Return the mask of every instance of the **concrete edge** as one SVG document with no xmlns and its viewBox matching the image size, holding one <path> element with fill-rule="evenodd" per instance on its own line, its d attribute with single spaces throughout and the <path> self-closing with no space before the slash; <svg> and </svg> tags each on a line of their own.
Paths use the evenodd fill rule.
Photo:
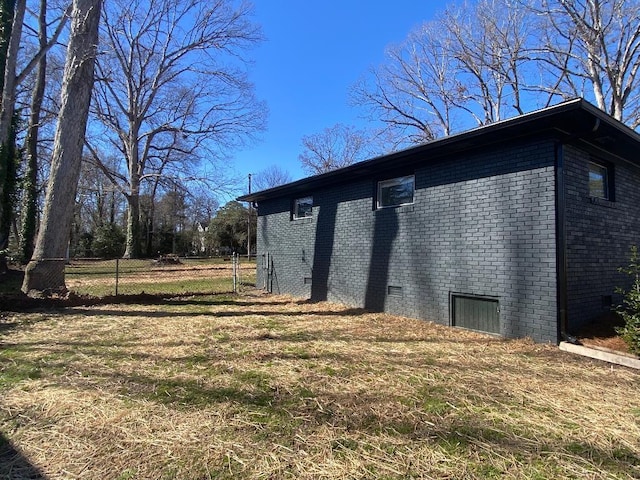
<svg viewBox="0 0 640 480">
<path fill-rule="evenodd" d="M 561 342 L 559 345 L 559 349 L 563 351 L 603 361 L 623 366 L 640 370 L 640 358 L 614 352 L 610 350 L 597 349 L 581 345 L 577 345 L 566 342 Z"/>
</svg>

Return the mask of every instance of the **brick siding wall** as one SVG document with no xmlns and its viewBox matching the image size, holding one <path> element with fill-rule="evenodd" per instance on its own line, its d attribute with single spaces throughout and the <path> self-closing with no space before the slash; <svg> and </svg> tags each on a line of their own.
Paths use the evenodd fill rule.
<svg viewBox="0 0 640 480">
<path fill-rule="evenodd" d="M 554 148 L 552 141 L 540 141 L 437 161 L 428 161 L 411 172 L 399 171 L 377 178 L 364 179 L 317 191 L 305 192 L 299 196 L 313 195 L 313 218 L 301 220 L 291 220 L 291 198 L 273 199 L 259 203 L 258 238 L 258 255 L 269 253 L 273 263 L 273 292 L 289 293 L 299 297 L 335 301 L 349 305 L 450 324 L 450 293 L 460 293 L 497 297 L 500 303 L 500 334 L 509 337 L 529 336 L 540 342 L 557 342 L 556 239 Z M 413 205 L 374 210 L 376 181 L 415 172 L 416 190 Z M 258 285 L 263 285 L 265 278 L 259 257 Z"/>
<path fill-rule="evenodd" d="M 640 170 L 620 161 L 603 159 L 589 154 L 574 147 L 567 146 L 564 150 L 566 195 L 567 266 L 567 278 L 568 304 L 567 313 L 570 333 L 599 316 L 610 311 L 602 297 L 611 296 L 614 304 L 620 302 L 620 297 L 615 294 L 615 286 L 628 287 L 630 281 L 628 277 L 618 272 L 618 268 L 628 264 L 631 244 L 637 244 L 640 239 Z M 593 200 L 589 194 L 589 182 L 588 163 L 592 160 L 612 166 L 614 201 Z"/>
</svg>

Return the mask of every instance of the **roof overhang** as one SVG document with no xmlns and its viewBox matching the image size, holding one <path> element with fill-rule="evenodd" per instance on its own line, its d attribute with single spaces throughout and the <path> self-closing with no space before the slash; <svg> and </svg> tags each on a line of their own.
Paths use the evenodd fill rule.
<svg viewBox="0 0 640 480">
<path fill-rule="evenodd" d="M 601 151 L 637 165 L 640 152 L 640 135 L 636 132 L 583 99 L 576 99 L 510 119 L 494 123 L 471 130 L 439 139 L 410 148 L 357 163 L 350 166 L 269 189 L 238 197 L 238 201 L 249 202 L 259 202 L 267 199 L 302 194 L 311 190 L 381 174 L 386 171 L 406 167 L 425 162 L 425 158 L 433 159 L 518 139 L 546 135 L 556 136 L 559 140 L 576 143 Z"/>
</svg>

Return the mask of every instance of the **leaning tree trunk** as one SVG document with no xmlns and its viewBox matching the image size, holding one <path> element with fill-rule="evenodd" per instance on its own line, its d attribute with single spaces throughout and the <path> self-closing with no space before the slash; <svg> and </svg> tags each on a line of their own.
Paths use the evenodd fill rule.
<svg viewBox="0 0 640 480">
<path fill-rule="evenodd" d="M 37 294 L 52 292 L 65 292 L 64 269 L 66 250 L 68 245 L 75 198 L 81 163 L 81 158 L 94 78 L 94 68 L 98 37 L 98 29 L 102 0 L 73 0 L 71 29 L 66 58 L 62 89 L 61 103 L 55 137 L 51 168 L 41 227 L 37 239 L 33 257 L 26 269 L 22 289 L 24 293 Z"/>
</svg>

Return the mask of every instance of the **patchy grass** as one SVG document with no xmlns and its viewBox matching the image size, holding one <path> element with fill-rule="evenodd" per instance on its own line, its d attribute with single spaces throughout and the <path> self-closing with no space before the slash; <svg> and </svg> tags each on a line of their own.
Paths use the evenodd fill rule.
<svg viewBox="0 0 640 480">
<path fill-rule="evenodd" d="M 113 295 L 116 289 L 116 271 L 118 279 L 118 293 L 127 295 L 154 294 L 219 293 L 233 291 L 232 270 L 232 263 L 223 259 L 204 259 L 196 260 L 182 259 L 180 264 L 161 265 L 149 259 L 139 260 L 120 259 L 116 265 L 116 260 L 94 261 L 73 261 L 66 267 L 65 274 L 67 287 L 77 294 L 98 297 Z M 255 262 L 244 261 L 240 263 L 241 282 L 248 284 L 255 284 Z"/>
<path fill-rule="evenodd" d="M 116 294 L 116 276 L 119 295 L 133 295 L 147 294 L 156 295 L 175 295 L 204 293 L 215 294 L 233 291 L 232 264 L 229 259 L 214 258 L 212 259 L 181 259 L 179 264 L 161 265 L 151 259 L 89 260 L 72 260 L 65 267 L 65 282 L 68 289 L 77 295 L 102 298 Z M 0 295 L 13 298 L 22 296 L 21 289 L 24 273 L 21 269 L 12 268 L 0 281 Z M 255 260 L 240 259 L 239 279 L 241 287 L 255 286 Z"/>
<path fill-rule="evenodd" d="M 0 439 L 0 478 L 21 478 L 18 472 L 39 470 L 48 478 L 128 479 L 215 478 L 521 478 L 640 478 L 640 378 L 637 372 L 569 355 L 552 346 L 506 340 L 381 314 L 370 314 L 328 303 L 313 304 L 253 292 L 243 295 L 196 296 L 132 305 L 104 305 L 25 314 L 6 314 L 0 321 Z"/>
</svg>

